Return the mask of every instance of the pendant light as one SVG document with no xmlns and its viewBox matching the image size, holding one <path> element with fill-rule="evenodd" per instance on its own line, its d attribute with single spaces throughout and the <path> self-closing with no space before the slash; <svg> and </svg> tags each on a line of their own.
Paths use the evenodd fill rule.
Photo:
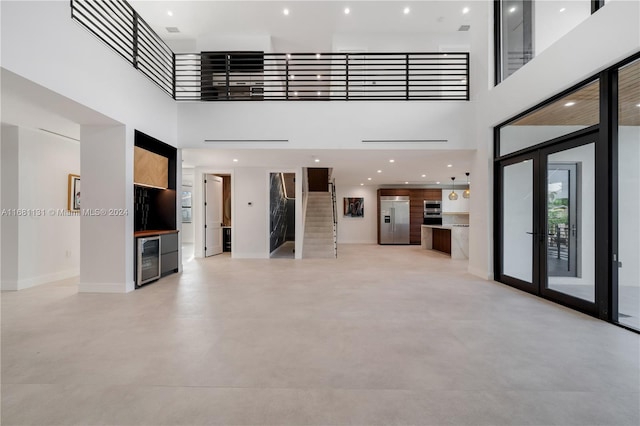
<svg viewBox="0 0 640 426">
<path fill-rule="evenodd" d="M 454 185 L 455 177 L 451 177 L 452 183 L 452 191 L 448 196 L 449 200 L 457 200 L 458 198 L 457 192 L 456 194 Z"/>
<path fill-rule="evenodd" d="M 468 172 L 465 173 L 465 174 L 467 178 L 467 188 L 463 193 L 463 198 L 468 199 L 470 198 L 469 178 L 470 173 Z"/>
</svg>

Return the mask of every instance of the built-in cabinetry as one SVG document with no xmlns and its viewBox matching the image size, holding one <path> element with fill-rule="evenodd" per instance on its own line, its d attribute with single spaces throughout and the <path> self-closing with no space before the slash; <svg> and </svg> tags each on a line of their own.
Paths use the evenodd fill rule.
<svg viewBox="0 0 640 426">
<path fill-rule="evenodd" d="M 378 241 L 380 245 L 380 196 L 408 196 L 410 203 L 410 244 L 416 245 L 421 243 L 421 227 L 423 223 L 424 215 L 424 200 L 440 200 L 443 192 L 439 189 L 413 188 L 381 188 L 378 191 Z"/>
<path fill-rule="evenodd" d="M 136 288 L 148 282 L 152 282 L 156 279 L 179 271 L 179 253 L 178 248 L 179 242 L 177 230 L 149 230 L 147 231 L 138 231 L 134 233 L 136 251 L 135 274 Z M 139 268 L 146 268 L 147 264 L 155 265 L 159 263 L 160 268 L 158 276 L 154 276 L 150 279 L 144 279 L 144 274 L 140 274 Z M 149 248 L 139 243 L 142 241 L 149 241 L 153 242 L 159 239 L 159 251 L 156 243 L 155 249 L 152 245 L 153 252 L 149 253 Z"/>
<path fill-rule="evenodd" d="M 432 249 L 449 254 L 451 254 L 451 229 L 446 229 L 432 228 Z"/>
<path fill-rule="evenodd" d="M 136 269 L 138 268 L 140 251 L 138 242 L 138 238 L 159 237 L 160 251 L 156 251 L 155 255 L 160 265 L 160 275 L 164 276 L 178 271 L 179 265 L 178 249 L 179 245 L 179 235 L 177 229 L 177 204 L 176 191 L 177 149 L 140 132 L 135 131 L 134 166 L 134 236 L 136 251 Z M 134 276 L 138 287 L 140 279 L 136 271 Z M 149 252 L 145 259 L 148 263 L 152 263 Z"/>
</svg>

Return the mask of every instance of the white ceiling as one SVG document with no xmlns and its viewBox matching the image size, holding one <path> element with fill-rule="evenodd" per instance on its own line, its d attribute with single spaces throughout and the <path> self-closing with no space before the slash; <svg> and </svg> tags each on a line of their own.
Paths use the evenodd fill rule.
<svg viewBox="0 0 640 426">
<path fill-rule="evenodd" d="M 207 172 L 226 172 L 236 167 L 266 167 L 276 171 L 289 171 L 301 166 L 306 167 L 324 167 L 333 168 L 333 176 L 339 185 L 407 185 L 434 186 L 439 181 L 441 186 L 450 186 L 450 177 L 455 176 L 457 183 L 466 183 L 465 172 L 469 171 L 476 151 L 469 150 L 363 150 L 287 150 L 283 149 L 261 150 L 193 149 L 183 149 L 183 168 L 201 167 Z"/>
<path fill-rule="evenodd" d="M 195 40 L 234 36 L 270 36 L 274 52 L 331 52 L 334 37 L 338 34 L 360 35 L 367 34 L 391 34 L 395 37 L 403 35 L 427 35 L 434 37 L 445 34 L 455 34 L 461 25 L 470 25 L 474 0 L 418 1 L 294 1 L 147 1 L 137 0 L 130 3 L 164 40 Z M 177 27 L 181 31 L 177 34 L 169 34 L 165 27 Z M 461 13 L 464 7 L 470 7 L 469 13 Z M 282 11 L 286 8 L 291 12 L 286 17 Z M 410 13 L 404 14 L 405 7 L 410 7 Z M 350 10 L 349 15 L 343 12 L 347 6 Z"/>
</svg>

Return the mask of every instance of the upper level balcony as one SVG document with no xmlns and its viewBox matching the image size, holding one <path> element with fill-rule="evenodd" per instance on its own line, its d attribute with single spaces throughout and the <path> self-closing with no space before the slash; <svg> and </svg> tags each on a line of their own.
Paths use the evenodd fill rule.
<svg viewBox="0 0 640 426">
<path fill-rule="evenodd" d="M 382 52 L 270 53 L 262 51 L 217 51 L 193 53 L 174 53 L 167 45 L 125 0 L 98 2 L 83 0 L 71 0 L 72 18 L 100 39 L 177 101 L 366 101 L 400 101 L 469 100 L 469 53 L 456 51 L 422 52 Z"/>
</svg>

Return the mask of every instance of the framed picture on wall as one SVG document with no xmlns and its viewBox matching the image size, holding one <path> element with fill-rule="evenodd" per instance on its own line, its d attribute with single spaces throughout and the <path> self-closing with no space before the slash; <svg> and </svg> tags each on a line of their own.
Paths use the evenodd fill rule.
<svg viewBox="0 0 640 426">
<path fill-rule="evenodd" d="M 80 211 L 80 198 L 81 194 L 80 189 L 80 175 L 70 174 L 68 176 L 68 210 L 73 211 Z"/>
<path fill-rule="evenodd" d="M 346 197 L 342 200 L 344 200 L 344 216 L 351 217 L 357 217 L 362 218 L 364 215 L 364 198 L 354 197 Z"/>
</svg>

